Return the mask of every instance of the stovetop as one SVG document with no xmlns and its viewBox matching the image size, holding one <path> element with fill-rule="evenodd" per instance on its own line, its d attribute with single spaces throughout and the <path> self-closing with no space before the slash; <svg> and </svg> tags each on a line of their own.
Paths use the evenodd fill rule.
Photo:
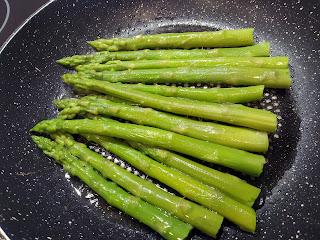
<svg viewBox="0 0 320 240">
<path fill-rule="evenodd" d="M 49 0 L 0 0 L 0 48 L 4 43 L 17 28 L 30 16 L 45 3 Z"/>
</svg>

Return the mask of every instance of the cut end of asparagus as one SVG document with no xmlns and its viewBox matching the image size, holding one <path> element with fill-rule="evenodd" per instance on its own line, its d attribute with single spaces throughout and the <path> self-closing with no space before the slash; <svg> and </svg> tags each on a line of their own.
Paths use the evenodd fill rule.
<svg viewBox="0 0 320 240">
<path fill-rule="evenodd" d="M 240 230 L 241 229 L 248 232 L 253 233 L 255 233 L 256 229 L 256 214 L 254 210 L 252 208 L 252 212 L 254 212 L 255 218 L 249 219 L 248 218 L 249 224 L 248 222 L 247 226 L 240 226 Z"/>
<path fill-rule="evenodd" d="M 264 165 L 266 164 L 266 161 L 264 157 L 263 156 L 259 156 L 262 158 L 258 159 L 257 160 L 257 166 L 255 170 L 253 171 L 248 172 L 249 175 L 255 177 L 259 177 L 263 172 Z"/>
<path fill-rule="evenodd" d="M 254 28 L 246 28 L 242 29 L 238 30 L 240 31 L 242 30 L 242 34 L 247 35 L 249 39 L 248 41 L 248 45 L 254 45 Z"/>
<path fill-rule="evenodd" d="M 289 69 L 284 69 L 286 70 L 277 72 L 278 76 L 278 79 L 282 80 L 281 82 L 281 84 L 282 82 L 281 87 L 285 89 L 289 89 L 290 88 L 292 84 L 292 80 Z"/>
<path fill-rule="evenodd" d="M 277 129 L 278 120 L 277 119 L 277 115 L 270 112 L 269 111 L 270 115 L 270 119 L 269 117 L 270 123 L 270 125 L 264 130 L 271 133 L 272 133 L 276 131 Z"/>
<path fill-rule="evenodd" d="M 224 217 L 221 216 L 220 218 L 217 217 L 215 223 L 214 223 L 217 229 L 217 231 L 216 231 L 211 235 L 215 238 L 217 238 L 217 236 L 219 232 L 222 228 L 223 220 L 224 222 Z M 219 215 L 217 214 L 218 217 Z"/>
<path fill-rule="evenodd" d="M 270 55 L 270 42 L 264 41 L 266 42 L 263 42 L 259 43 L 259 44 L 261 48 L 262 49 L 263 49 L 265 53 L 269 53 L 268 54 L 264 56 L 269 57 Z"/>
<path fill-rule="evenodd" d="M 247 88 L 253 89 L 257 89 L 259 93 L 259 96 L 261 96 L 259 100 L 261 100 L 263 97 L 263 95 L 265 87 L 264 85 L 259 85 L 255 86 L 250 86 Z"/>
<path fill-rule="evenodd" d="M 289 68 L 285 69 L 274 69 L 268 74 L 270 74 L 270 78 L 266 77 L 261 83 L 265 85 L 268 88 L 287 89 L 288 89 L 291 87 L 292 83 L 292 79 L 291 77 Z"/>
<path fill-rule="evenodd" d="M 261 192 L 261 189 L 257 187 L 254 187 L 252 191 L 253 194 L 253 191 L 255 195 L 252 196 L 252 202 L 251 200 L 248 204 L 248 206 L 252 207 L 253 206 L 255 202 L 258 198 Z"/>
</svg>

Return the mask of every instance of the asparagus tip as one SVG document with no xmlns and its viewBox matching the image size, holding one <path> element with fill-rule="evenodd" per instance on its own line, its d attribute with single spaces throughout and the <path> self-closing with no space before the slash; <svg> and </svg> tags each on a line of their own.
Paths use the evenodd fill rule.
<svg viewBox="0 0 320 240">
<path fill-rule="evenodd" d="M 32 135 L 31 137 L 33 141 L 34 141 L 37 145 L 39 141 L 40 143 L 41 137 L 40 136 Z"/>
<path fill-rule="evenodd" d="M 38 124 L 37 124 L 28 131 L 30 132 L 39 132 L 38 129 Z M 38 139 L 36 138 L 35 138 L 36 140 Z"/>
<path fill-rule="evenodd" d="M 56 132 L 56 124 L 60 123 L 58 122 L 63 120 L 59 119 L 52 119 L 50 120 L 44 120 L 36 124 L 30 131 L 32 132 L 47 133 Z"/>
<path fill-rule="evenodd" d="M 56 61 L 58 64 L 65 65 L 66 64 L 65 59 L 66 58 L 61 58 L 63 59 L 59 59 Z"/>
<path fill-rule="evenodd" d="M 52 150 L 54 147 L 53 141 L 48 138 L 40 136 L 32 135 L 31 137 L 34 143 L 41 149 L 47 152 L 53 151 Z"/>
<path fill-rule="evenodd" d="M 67 74 L 63 74 L 61 78 L 62 78 L 62 80 L 66 83 L 71 83 L 71 81 L 73 78 L 73 74 L 69 73 L 65 73 Z"/>
<path fill-rule="evenodd" d="M 53 104 L 56 108 L 60 109 L 61 107 L 60 101 L 62 100 L 56 99 L 54 101 L 53 99 Z"/>
<path fill-rule="evenodd" d="M 95 42 L 93 41 L 86 41 L 87 44 L 92 47 L 95 48 Z"/>
</svg>

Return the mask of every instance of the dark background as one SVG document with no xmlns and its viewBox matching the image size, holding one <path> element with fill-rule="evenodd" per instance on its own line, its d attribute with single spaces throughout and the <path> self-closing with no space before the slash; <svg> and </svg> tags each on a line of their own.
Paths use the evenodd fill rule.
<svg viewBox="0 0 320 240">
<path fill-rule="evenodd" d="M 47 2 L 49 1 L 47 0 L 8 0 L 8 1 L 10 8 L 10 13 L 9 18 L 5 26 L 1 32 L 0 33 L 0 46 L 4 43 L 15 30 L 18 27 L 34 12 L 40 7 Z M 1 28 L 3 22 L 4 22 L 6 14 L 6 5 L 4 0 L 0 0 L 0 26 Z"/>
<path fill-rule="evenodd" d="M 48 2 L 48 0 L 6 0 L 9 5 L 9 9 L 7 8 L 7 4 L 4 0 L 0 0 L 0 29 L 3 25 L 3 27 L 0 33 L 0 48 L 15 30 L 30 16 L 38 9 L 44 4 Z M 9 10 L 9 16 L 5 24 L 4 23 L 8 10 Z M 5 239 L 0 231 L 0 240 Z M 1 230 L 1 224 L 0 227 Z"/>
</svg>

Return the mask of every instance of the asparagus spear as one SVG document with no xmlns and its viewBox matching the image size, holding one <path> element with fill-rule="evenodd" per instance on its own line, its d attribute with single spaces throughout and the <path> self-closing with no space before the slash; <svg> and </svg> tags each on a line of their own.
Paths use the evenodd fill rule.
<svg viewBox="0 0 320 240">
<path fill-rule="evenodd" d="M 199 117 L 212 120 L 229 123 L 235 125 L 247 127 L 263 131 L 272 132 L 276 130 L 277 124 L 277 119 L 275 114 L 264 110 L 251 108 L 236 104 L 224 104 L 210 103 L 187 99 L 172 98 L 149 93 L 136 90 L 106 82 L 84 78 L 81 78 L 76 75 L 70 74 L 66 74 L 62 77 L 66 83 L 79 87 L 104 93 L 137 103 L 143 106 L 155 108 L 156 109 L 183 115 Z"/>
<path fill-rule="evenodd" d="M 134 195 L 152 204 L 161 208 L 174 215 L 181 220 L 188 223 L 211 236 L 215 237 L 219 230 L 223 220 L 223 217 L 212 211 L 199 205 L 167 192 L 148 181 L 132 174 L 116 164 L 110 161 L 106 161 L 104 157 L 88 149 L 84 144 L 76 142 L 75 141 L 60 134 L 59 136 L 56 136 L 56 141 L 65 145 L 72 154 L 91 165 L 96 169 L 105 177 L 116 183 Z M 85 136 L 89 139 L 90 139 L 90 136 Z"/>
<path fill-rule="evenodd" d="M 257 68 L 241 67 L 219 66 L 208 68 L 194 68 L 190 67 L 176 68 L 146 69 L 139 69 L 120 71 L 104 71 L 100 72 L 92 71 L 88 71 L 78 72 L 78 75 L 100 80 L 112 82 L 135 83 L 215 83 L 219 83 L 228 84 L 236 86 L 265 85 L 265 87 L 274 88 L 289 88 L 291 85 L 291 79 L 289 69 L 277 69 Z"/>
<path fill-rule="evenodd" d="M 201 101 L 221 103 L 243 103 L 260 100 L 263 96 L 264 86 L 262 85 L 245 87 L 231 88 L 211 88 L 207 89 L 199 88 L 194 88 L 180 87 L 160 85 L 147 85 L 139 83 L 140 84 L 126 84 L 116 83 L 122 86 L 127 87 L 133 89 L 151 93 L 168 97 L 176 97 L 192 99 Z"/>
<path fill-rule="evenodd" d="M 72 98 L 58 99 L 53 101 L 54 105 L 59 109 L 63 109 L 76 107 L 81 103 L 92 103 L 104 100 L 119 104 L 123 104 L 133 106 L 139 106 L 129 101 L 122 100 L 122 99 L 107 95 L 96 95 L 92 94 L 94 95 L 86 95 L 79 98 Z"/>
<path fill-rule="evenodd" d="M 187 67 L 196 68 L 208 68 L 220 66 L 243 67 L 268 68 L 274 69 L 279 68 L 288 68 L 288 57 L 217 57 L 219 58 L 203 59 L 189 59 L 167 60 L 146 60 L 124 61 L 116 60 L 112 61 L 102 64 L 96 63 L 81 65 L 76 67 L 76 71 L 83 71 L 94 70 L 99 72 L 104 71 L 118 71 L 132 69 L 148 69 L 171 68 Z"/>
<path fill-rule="evenodd" d="M 149 49 L 134 51 L 127 51 L 111 52 L 105 51 L 99 52 L 95 54 L 81 55 L 76 55 L 68 57 L 63 58 L 57 61 L 58 63 L 71 68 L 81 65 L 93 63 L 105 63 L 112 60 L 152 60 L 175 59 L 201 59 L 205 58 L 226 57 L 266 57 L 270 56 L 270 44 L 267 42 L 263 42 L 256 45 L 252 46 L 236 48 L 226 48 L 204 49 L 180 50 L 175 49 L 165 50 L 149 50 Z"/>
<path fill-rule="evenodd" d="M 177 169 L 208 185 L 216 187 L 236 200 L 246 205 L 251 206 L 253 205 L 260 192 L 260 189 L 256 187 L 249 184 L 243 180 L 230 174 L 224 173 L 208 167 L 188 159 L 172 152 L 159 148 L 152 147 L 135 142 L 128 142 L 131 146 L 141 151 L 145 154 L 156 160 L 169 166 Z"/>
<path fill-rule="evenodd" d="M 256 101 L 263 99 L 264 85 L 251 86 L 247 87 L 227 88 L 204 88 L 182 87 L 171 86 L 161 85 L 147 85 L 139 83 L 140 84 L 128 84 L 114 83 L 130 88 L 141 91 L 169 97 L 175 97 L 192 99 L 200 101 L 212 102 L 219 103 L 244 103 Z M 78 96 L 82 97 L 88 95 L 92 96 L 95 95 L 102 95 L 98 92 L 88 90 L 84 89 L 83 90 L 79 87 L 75 87 L 75 92 Z M 112 97 L 117 102 L 126 101 L 108 95 L 110 101 Z"/>
<path fill-rule="evenodd" d="M 106 50 L 110 51 L 129 50 L 148 49 L 171 48 L 177 48 L 186 49 L 208 47 L 208 48 L 219 47 L 235 47 L 253 45 L 254 43 L 253 28 L 245 28 L 247 29 L 228 30 L 224 30 L 209 32 L 195 32 L 173 33 L 168 33 L 149 35 L 139 35 L 134 37 L 128 38 L 97 39 L 97 40 L 87 42 L 98 51 Z"/>
<path fill-rule="evenodd" d="M 244 103 L 261 100 L 263 97 L 264 87 L 263 85 L 251 86 L 247 87 L 211 88 L 201 88 L 181 87 L 161 85 L 149 85 L 138 83 L 140 84 L 130 84 L 114 83 L 119 85 L 141 91 L 169 97 L 175 97 L 192 99 L 201 101 L 221 103 Z M 99 93 L 92 91 L 79 88 L 76 88 L 77 93 L 80 95 L 99 95 Z M 117 101 L 121 101 L 121 99 L 117 99 Z"/>
<path fill-rule="evenodd" d="M 150 176 L 158 180 L 177 191 L 184 196 L 207 207 L 216 211 L 220 214 L 239 226 L 243 229 L 250 232 L 254 232 L 256 224 L 256 215 L 253 209 L 243 204 L 238 202 L 224 194 L 217 189 L 204 184 L 185 174 L 175 169 L 166 166 L 151 159 L 145 155 L 123 143 L 120 142 L 113 139 L 92 135 L 87 139 L 99 144 L 109 151 L 115 154 Z"/>
<path fill-rule="evenodd" d="M 187 98 L 202 101 L 221 103 L 244 103 L 248 102 L 261 100 L 263 97 L 264 86 L 262 85 L 245 87 L 233 88 L 211 88 L 207 89 L 199 88 L 192 88 L 158 85 L 132 84 L 123 84 L 127 87 L 138 90 L 151 93 L 169 97 L 176 97 Z"/>
<path fill-rule="evenodd" d="M 47 155 L 54 158 L 58 162 L 63 165 L 64 169 L 71 174 L 78 177 L 111 205 L 121 210 L 150 227 L 167 239 L 174 240 L 185 239 L 193 227 L 181 221 L 170 215 L 165 211 L 145 202 L 139 198 L 131 195 L 119 187 L 114 183 L 106 180 L 99 174 L 88 164 L 79 160 L 68 152 L 65 148 L 50 140 L 43 137 L 33 136 L 32 139 Z"/>
<path fill-rule="evenodd" d="M 52 133 L 57 131 L 61 131 L 76 134 L 95 134 L 119 138 L 131 141 L 135 141 L 150 145 L 156 146 L 171 150 L 195 157 L 202 160 L 222 165 L 253 176 L 258 176 L 261 174 L 265 160 L 263 156 L 250 153 L 240 150 L 196 139 L 160 129 L 144 126 L 126 123 L 121 123 L 114 120 L 107 119 L 103 120 L 94 120 L 84 119 L 74 120 L 52 119 L 50 120 L 44 120 L 33 127 L 32 130 L 41 133 Z"/>
<path fill-rule="evenodd" d="M 198 121 L 158 111 L 148 108 L 144 108 L 121 103 L 116 103 L 97 96 L 89 96 L 79 99 L 66 99 L 55 101 L 55 105 L 60 109 L 64 109 L 59 113 L 59 117 L 66 119 L 74 118 L 77 115 L 87 112 L 96 115 L 103 115 L 115 117 L 127 120 L 137 124 L 155 127 L 174 132 L 191 137 L 217 143 L 227 146 L 255 152 L 266 152 L 268 148 L 268 137 L 266 133 L 239 127 L 227 126 L 215 123 Z"/>
</svg>

